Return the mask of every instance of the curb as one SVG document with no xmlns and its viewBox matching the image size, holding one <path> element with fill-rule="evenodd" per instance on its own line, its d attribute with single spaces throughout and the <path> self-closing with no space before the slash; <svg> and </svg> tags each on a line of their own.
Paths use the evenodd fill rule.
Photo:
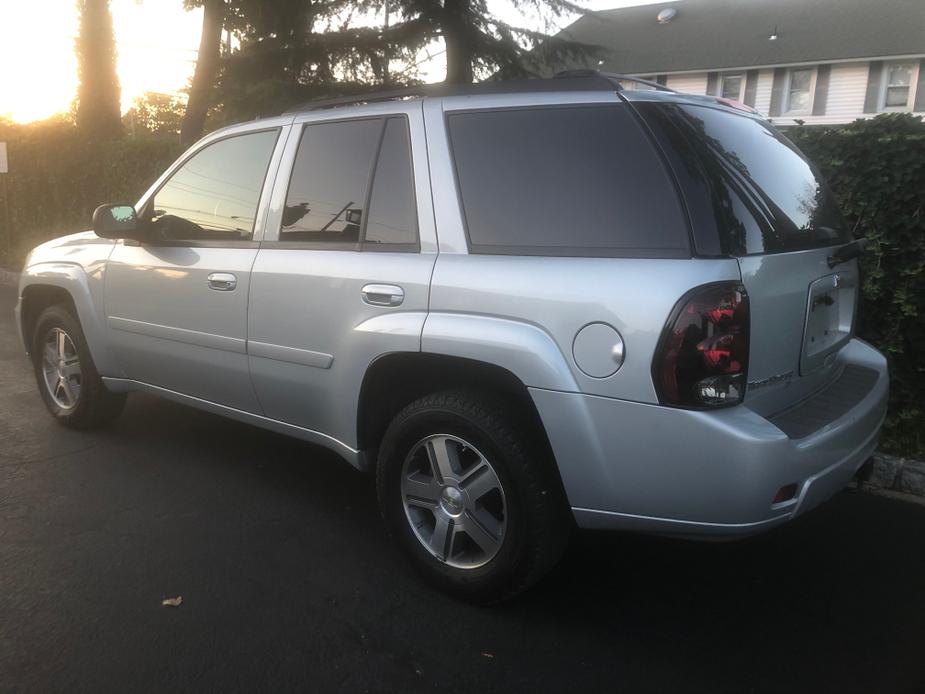
<svg viewBox="0 0 925 694">
<path fill-rule="evenodd" d="M 0 267 L 0 286 L 6 286 L 17 287 L 19 283 L 20 273 L 7 270 Z"/>
<path fill-rule="evenodd" d="M 858 489 L 865 491 L 880 492 L 890 492 L 889 496 L 902 495 L 925 498 L 925 462 L 876 452 L 872 457 L 872 464 L 867 475 L 863 478 L 858 480 Z"/>
</svg>

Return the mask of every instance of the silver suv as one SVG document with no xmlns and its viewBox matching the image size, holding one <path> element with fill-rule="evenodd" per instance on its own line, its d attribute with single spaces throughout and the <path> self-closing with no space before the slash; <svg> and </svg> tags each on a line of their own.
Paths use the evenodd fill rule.
<svg viewBox="0 0 925 694">
<path fill-rule="evenodd" d="M 533 583 L 559 558 L 573 525 L 712 539 L 743 536 L 775 527 L 811 509 L 843 487 L 873 452 L 886 411 L 888 380 L 885 358 L 855 336 L 859 250 L 813 165 L 766 120 L 733 102 L 654 89 L 627 90 L 611 75 L 586 75 L 506 84 L 425 88 L 308 105 L 294 113 L 222 129 L 193 146 L 133 205 L 102 205 L 94 215 L 93 230 L 48 242 L 32 251 L 22 276 L 17 317 L 46 406 L 60 422 L 83 429 L 117 417 L 129 391 L 145 391 L 328 447 L 358 469 L 375 468 L 381 512 L 390 530 L 416 566 L 438 586 L 477 602 L 499 601 Z"/>
</svg>

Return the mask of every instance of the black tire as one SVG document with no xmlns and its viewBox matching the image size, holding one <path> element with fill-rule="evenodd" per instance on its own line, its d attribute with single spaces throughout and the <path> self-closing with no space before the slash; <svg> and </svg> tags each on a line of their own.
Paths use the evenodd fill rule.
<svg viewBox="0 0 925 694">
<path fill-rule="evenodd" d="M 381 444 L 377 468 L 377 491 L 381 511 L 387 526 L 419 572 L 431 583 L 454 596 L 479 604 L 493 604 L 512 597 L 538 581 L 561 558 L 574 523 L 559 478 L 542 435 L 528 422 L 522 422 L 509 414 L 517 410 L 504 400 L 469 391 L 449 391 L 424 396 L 404 408 L 392 421 Z M 431 553 L 419 539 L 406 513 L 402 488 L 404 462 L 420 441 L 438 434 L 457 437 L 469 443 L 489 461 L 501 485 L 505 502 L 505 529 L 497 553 L 483 565 L 475 568 L 459 568 L 450 565 Z"/>
<path fill-rule="evenodd" d="M 53 305 L 42 312 L 37 321 L 32 343 L 32 360 L 38 388 L 47 408 L 59 423 L 73 429 L 91 429 L 105 425 L 120 415 L 125 405 L 126 394 L 109 392 L 103 383 L 94 364 L 79 322 L 65 305 Z M 79 391 L 74 397 L 74 404 L 68 407 L 62 406 L 51 393 L 46 381 L 44 370 L 44 353 L 46 342 L 55 331 L 63 331 L 69 339 L 79 359 L 79 374 L 76 378 Z"/>
</svg>

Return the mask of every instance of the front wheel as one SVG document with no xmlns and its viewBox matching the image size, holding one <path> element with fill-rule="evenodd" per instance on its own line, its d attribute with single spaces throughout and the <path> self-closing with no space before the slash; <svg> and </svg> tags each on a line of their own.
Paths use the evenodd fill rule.
<svg viewBox="0 0 925 694">
<path fill-rule="evenodd" d="M 107 423 L 119 415 L 124 407 L 126 396 L 121 393 L 113 393 L 106 389 L 93 362 L 79 323 L 65 306 L 56 305 L 48 308 L 39 316 L 32 345 L 33 366 L 40 393 L 49 412 L 61 423 L 72 428 L 85 429 L 97 427 Z"/>
<path fill-rule="evenodd" d="M 557 475 L 535 432 L 507 415 L 503 403 L 479 394 L 459 391 L 428 395 L 412 403 L 395 417 L 383 439 L 377 471 L 377 486 L 381 511 L 389 528 L 420 572 L 443 590 L 477 603 L 494 603 L 512 596 L 531 585 L 552 567 L 564 549 L 572 524 Z"/>
</svg>

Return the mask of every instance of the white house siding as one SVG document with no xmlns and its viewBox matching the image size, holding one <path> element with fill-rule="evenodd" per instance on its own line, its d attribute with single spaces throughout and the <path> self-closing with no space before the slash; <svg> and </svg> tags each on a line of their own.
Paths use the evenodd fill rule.
<svg viewBox="0 0 925 694">
<path fill-rule="evenodd" d="M 767 115 L 770 109 L 771 96 L 773 81 L 773 69 L 760 69 L 758 78 L 754 108 L 763 114 Z"/>
<path fill-rule="evenodd" d="M 831 68 L 825 114 L 797 116 L 800 120 L 807 124 L 832 124 L 847 123 L 859 118 L 875 115 L 863 113 L 869 66 L 868 62 L 832 64 Z M 767 114 L 770 104 L 770 85 L 773 79 L 773 71 L 767 71 L 768 95 L 767 104 L 756 104 L 756 108 L 763 113 Z M 783 116 L 772 118 L 777 125 L 794 125 L 794 119 Z"/>
<path fill-rule="evenodd" d="M 705 95 L 707 88 L 707 73 L 698 73 L 672 74 L 667 76 L 666 86 L 677 91 L 682 92 L 701 95 Z"/>
<path fill-rule="evenodd" d="M 826 112 L 822 115 L 805 114 L 795 118 L 807 124 L 842 124 L 851 122 L 859 118 L 874 117 L 877 113 L 867 114 L 863 112 L 868 79 L 869 63 L 865 62 L 833 63 L 831 67 L 826 104 Z M 667 74 L 666 86 L 681 92 L 703 95 L 707 92 L 708 72 L 685 73 Z M 756 88 L 754 107 L 763 115 L 769 115 L 774 72 L 774 68 L 760 68 Z M 775 124 L 787 126 L 796 124 L 794 117 L 778 116 L 771 118 Z M 729 70 L 744 72 L 746 68 L 740 70 Z"/>
</svg>

